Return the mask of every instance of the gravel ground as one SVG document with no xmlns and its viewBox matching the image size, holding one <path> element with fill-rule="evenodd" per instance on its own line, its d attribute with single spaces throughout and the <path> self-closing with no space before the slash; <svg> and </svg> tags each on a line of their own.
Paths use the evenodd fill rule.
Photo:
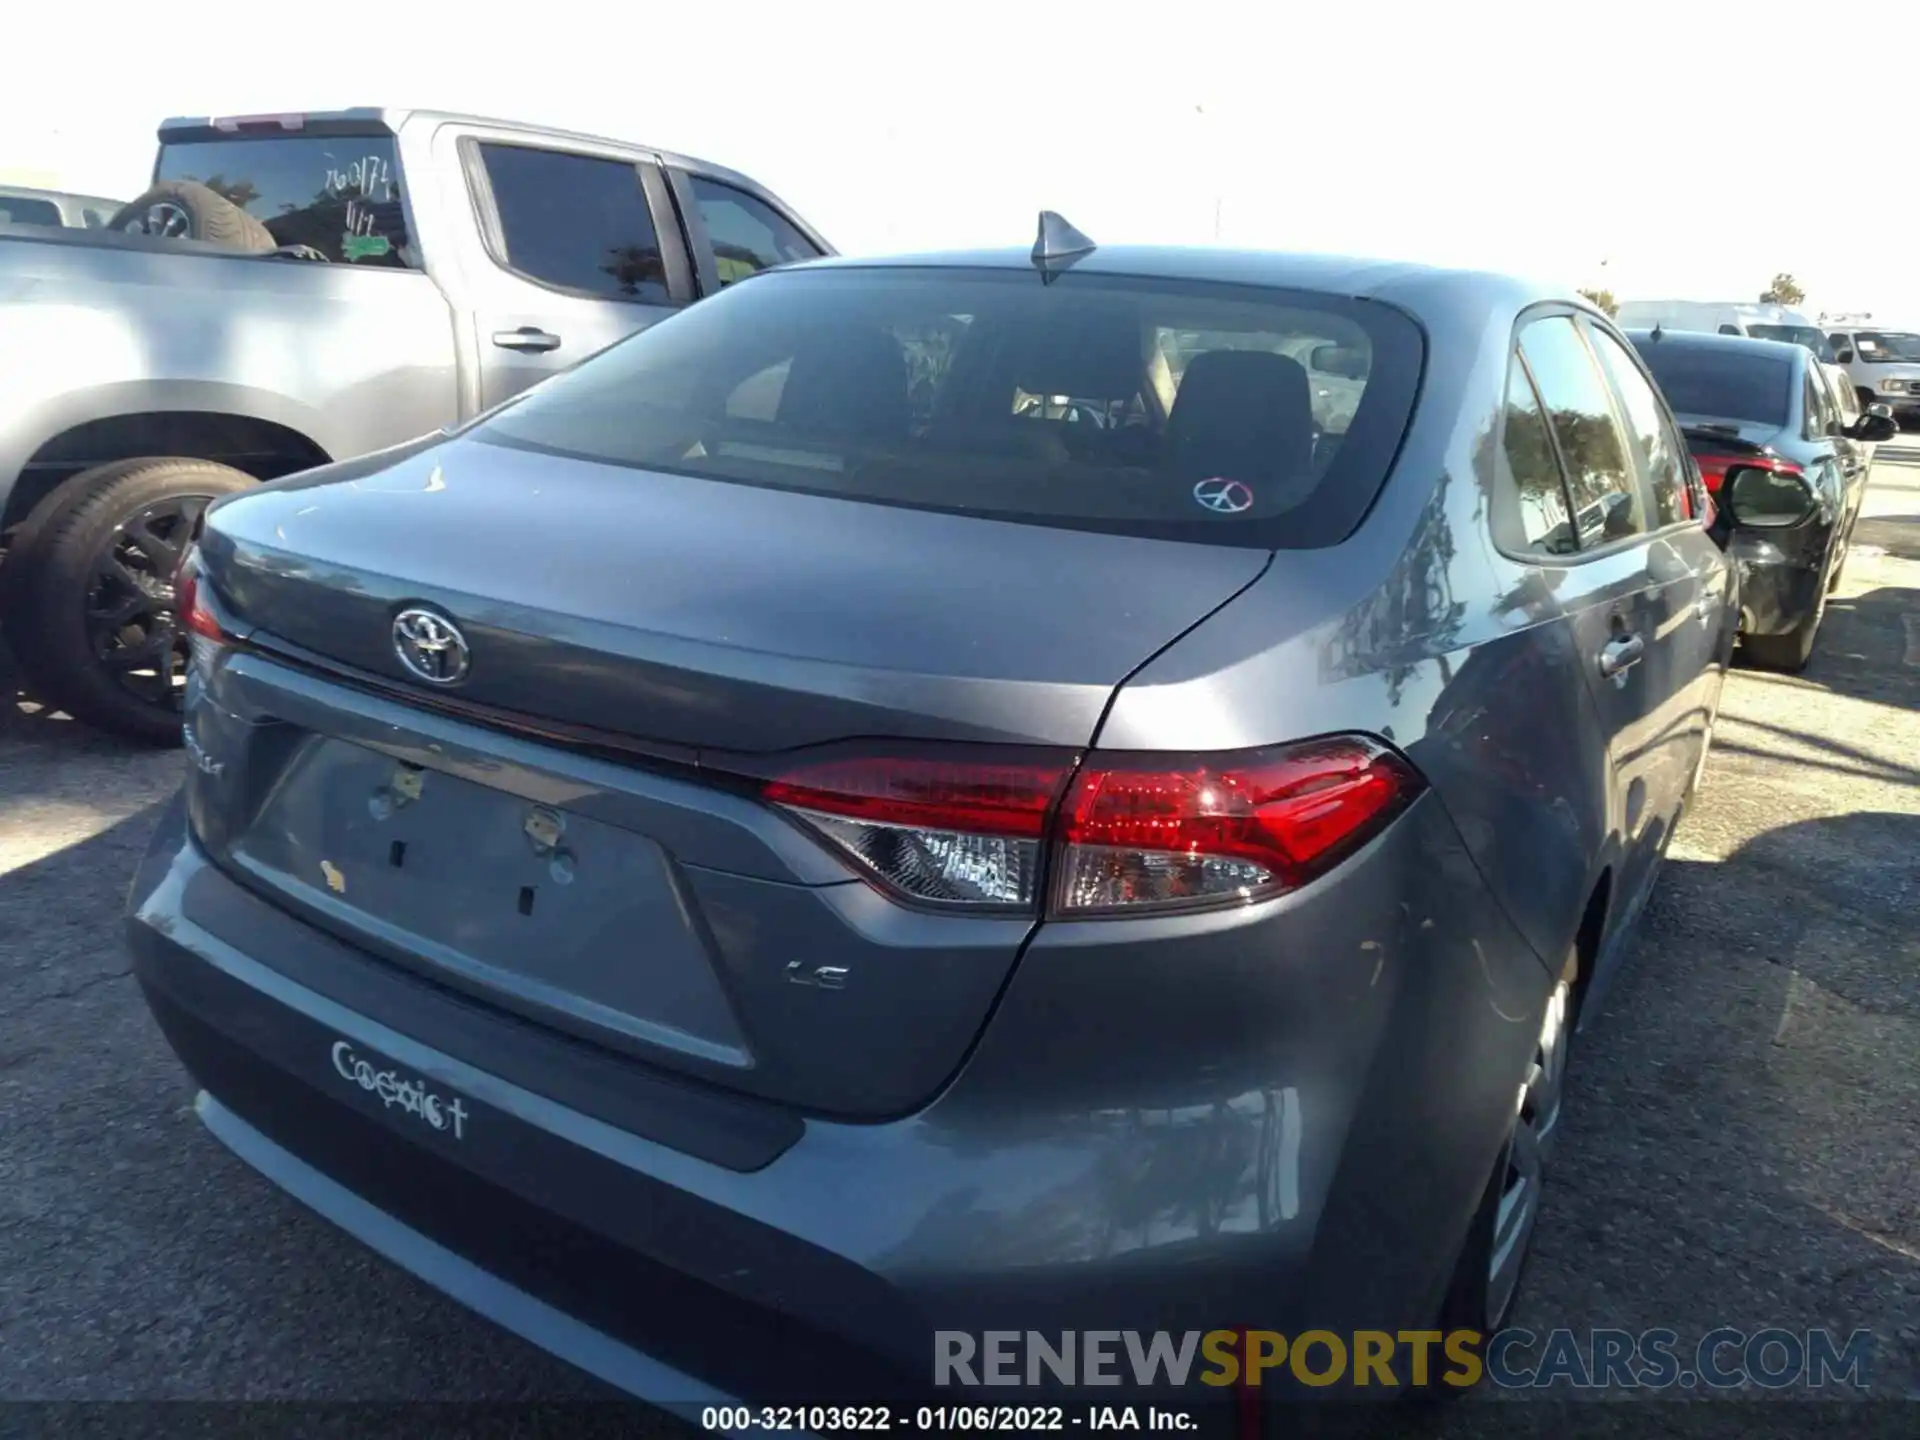
<svg viewBox="0 0 1920 1440">
<path fill-rule="evenodd" d="M 1518 1320 L 1531 1328 L 1668 1326 L 1691 1340 L 1717 1326 L 1872 1329 L 1876 1393 L 1920 1395 L 1920 835 L 1920 469 L 1883 464 L 1814 664 L 1798 679 L 1739 672 L 1729 684 L 1706 790 L 1681 832 L 1634 954 L 1575 1061 L 1569 1117 Z M 122 894 L 159 804 L 178 781 L 179 756 L 130 750 L 23 702 L 0 706 L 0 1399 L 198 1399 L 479 1400 L 599 1396 L 596 1384 L 483 1323 L 340 1236 L 234 1161 L 189 1115 L 189 1086 L 146 1015 L 117 944 Z M 1457 1407 L 1443 1428 L 1473 1430 L 1472 1407 Z"/>
</svg>

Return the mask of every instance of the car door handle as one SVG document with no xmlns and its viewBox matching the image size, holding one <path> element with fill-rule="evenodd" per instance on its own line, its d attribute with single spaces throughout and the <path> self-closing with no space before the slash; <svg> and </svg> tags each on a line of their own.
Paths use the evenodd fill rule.
<svg viewBox="0 0 1920 1440">
<path fill-rule="evenodd" d="M 1703 621 L 1710 621 L 1721 609 L 1724 603 L 1722 595 L 1714 590 L 1701 593 L 1694 606 L 1696 616 Z"/>
<path fill-rule="evenodd" d="M 1621 676 L 1644 657 L 1645 641 L 1637 634 L 1615 636 L 1601 650 L 1598 663 L 1601 675 L 1606 678 L 1615 678 Z"/>
<path fill-rule="evenodd" d="M 541 353 L 556 350 L 562 344 L 561 337 L 533 326 L 523 326 L 513 330 L 495 331 L 492 335 L 492 343 L 497 347 L 529 353 Z"/>
</svg>

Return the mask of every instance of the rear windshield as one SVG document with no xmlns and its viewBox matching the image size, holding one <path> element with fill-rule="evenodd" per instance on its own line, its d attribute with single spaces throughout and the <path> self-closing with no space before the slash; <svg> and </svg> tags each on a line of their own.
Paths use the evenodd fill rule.
<svg viewBox="0 0 1920 1440">
<path fill-rule="evenodd" d="M 1787 425 L 1795 370 L 1790 360 L 1779 355 L 1737 350 L 1729 346 L 1690 346 L 1667 339 L 1641 342 L 1637 347 L 1676 414 L 1705 416 L 1777 426 Z"/>
<path fill-rule="evenodd" d="M 761 274 L 646 330 L 532 392 L 476 429 L 483 440 L 709 479 L 1040 524 L 1265 548 L 1332 544 L 1352 530 L 1382 485 L 1412 410 L 1424 351 L 1420 330 L 1397 310 L 1334 295 L 1068 273 L 1045 285 L 1036 271 L 837 267 Z"/>
<path fill-rule="evenodd" d="M 1823 361 L 1831 362 L 1836 357 L 1826 333 L 1814 327 L 1784 324 L 1749 324 L 1746 328 L 1750 337 L 1780 342 L 1799 344 L 1811 350 Z"/>
<path fill-rule="evenodd" d="M 416 265 L 405 226 L 393 136 L 385 133 L 354 136 L 271 135 L 254 138 L 191 140 L 163 145 L 156 174 L 160 181 L 193 181 L 208 186 L 264 223 L 280 246 L 308 246 L 336 263 L 383 267 Z"/>
<path fill-rule="evenodd" d="M 42 199 L 14 196 L 0 195 L 0 223 L 61 226 L 64 222 L 58 207 L 53 203 Z"/>
</svg>

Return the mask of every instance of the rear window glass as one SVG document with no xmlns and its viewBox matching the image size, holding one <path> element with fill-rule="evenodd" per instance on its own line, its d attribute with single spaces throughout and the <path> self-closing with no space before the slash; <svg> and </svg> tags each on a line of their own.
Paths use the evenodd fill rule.
<svg viewBox="0 0 1920 1440">
<path fill-rule="evenodd" d="M 262 222 L 281 246 L 310 246 L 332 262 L 377 267 L 417 265 L 406 229 L 393 136 L 386 133 L 356 136 L 276 136 L 167 143 L 161 149 L 157 178 L 163 181 L 192 181 L 208 186 Z"/>
<path fill-rule="evenodd" d="M 1261 547 L 1334 544 L 1356 525 L 1383 483 L 1412 410 L 1422 363 L 1421 332 L 1400 312 L 1333 295 L 1065 272 L 1049 285 L 1029 271 L 840 267 L 765 273 L 677 314 L 544 385 L 478 428 L 483 440 L 731 482 L 1081 529 Z"/>
<path fill-rule="evenodd" d="M 61 226 L 63 220 L 57 205 L 42 199 L 0 195 L 0 223 Z"/>
<path fill-rule="evenodd" d="M 1787 424 L 1795 372 L 1791 362 L 1777 354 L 1756 353 L 1722 346 L 1690 346 L 1667 339 L 1641 342 L 1637 347 L 1676 415 L 1694 415 L 1780 426 Z"/>
</svg>

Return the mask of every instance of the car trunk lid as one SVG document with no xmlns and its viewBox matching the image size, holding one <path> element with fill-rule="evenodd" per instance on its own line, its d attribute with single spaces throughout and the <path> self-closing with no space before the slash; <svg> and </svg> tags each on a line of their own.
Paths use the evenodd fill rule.
<svg viewBox="0 0 1920 1440">
<path fill-rule="evenodd" d="M 1135 667 L 1246 585 L 1265 567 L 1267 552 L 1007 523 L 697 479 L 459 440 L 407 455 L 388 467 L 335 480 L 325 469 L 216 508 L 203 546 L 216 589 L 261 636 L 417 692 L 670 746 L 763 752 L 857 735 L 1084 745 L 1114 687 Z M 396 653 L 393 619 L 407 605 L 437 610 L 456 623 L 471 648 L 470 673 L 456 688 L 422 685 Z"/>
<path fill-rule="evenodd" d="M 1268 553 L 1010 524 L 665 475 L 454 440 L 269 486 L 212 509 L 201 541 L 199 582 L 241 644 L 189 690 L 190 808 L 201 843 L 232 874 L 304 918 L 452 989 L 639 1060 L 817 1111 L 868 1116 L 902 1113 L 929 1097 L 967 1053 L 1034 922 L 1030 916 L 921 913 L 888 900 L 735 777 L 776 770 L 788 750 L 856 739 L 1085 747 L 1119 682 L 1260 575 Z M 471 668 L 462 684 L 439 687 L 408 673 L 394 649 L 394 616 L 412 606 L 445 616 L 467 637 Z"/>
</svg>

